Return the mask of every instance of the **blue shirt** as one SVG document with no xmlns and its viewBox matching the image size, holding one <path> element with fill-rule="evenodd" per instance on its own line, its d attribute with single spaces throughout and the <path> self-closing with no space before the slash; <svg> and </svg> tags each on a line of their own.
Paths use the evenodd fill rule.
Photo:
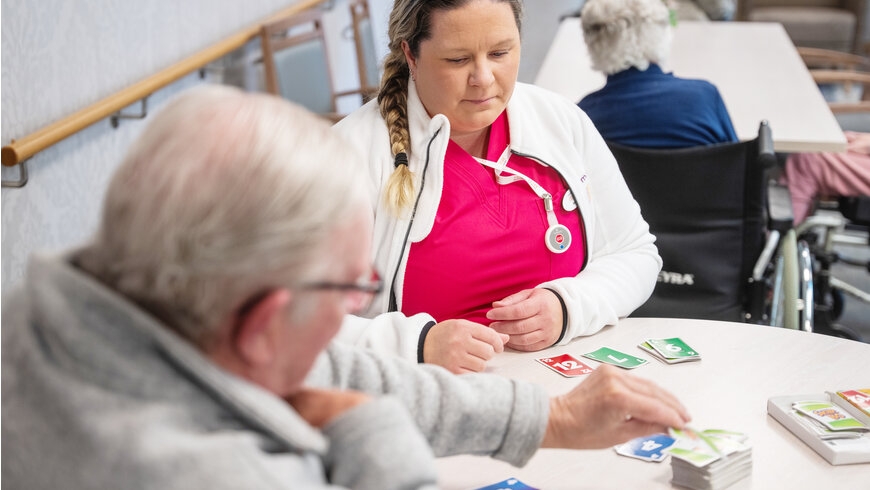
<svg viewBox="0 0 870 490">
<path fill-rule="evenodd" d="M 588 115 L 605 140 L 629 146 L 652 148 L 677 148 L 738 141 L 729 115 L 720 94 L 714 85 L 704 80 L 681 79 L 670 73 L 664 73 L 658 65 L 652 63 L 647 70 L 641 71 L 633 67 L 607 77 L 607 82 L 603 88 L 584 97 L 578 104 Z"/>
</svg>

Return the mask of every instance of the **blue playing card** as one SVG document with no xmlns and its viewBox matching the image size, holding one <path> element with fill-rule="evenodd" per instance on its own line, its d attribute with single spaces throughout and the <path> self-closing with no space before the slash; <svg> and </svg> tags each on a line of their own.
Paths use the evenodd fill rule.
<svg viewBox="0 0 870 490">
<path fill-rule="evenodd" d="M 477 489 L 478 490 L 539 490 L 526 484 L 515 478 L 509 478 L 503 481 Z"/>
<path fill-rule="evenodd" d="M 675 443 L 675 439 L 665 434 L 654 434 L 637 438 L 615 447 L 618 454 L 647 461 L 660 462 L 668 456 L 663 451 Z"/>
</svg>

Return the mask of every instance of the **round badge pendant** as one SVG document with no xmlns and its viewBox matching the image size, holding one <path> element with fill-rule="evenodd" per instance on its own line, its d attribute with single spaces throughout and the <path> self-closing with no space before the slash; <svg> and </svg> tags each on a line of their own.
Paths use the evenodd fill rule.
<svg viewBox="0 0 870 490">
<path fill-rule="evenodd" d="M 570 231 L 566 226 L 559 224 L 555 224 L 547 230 L 545 238 L 545 244 L 550 251 L 554 253 L 563 253 L 570 247 L 572 239 Z"/>
</svg>

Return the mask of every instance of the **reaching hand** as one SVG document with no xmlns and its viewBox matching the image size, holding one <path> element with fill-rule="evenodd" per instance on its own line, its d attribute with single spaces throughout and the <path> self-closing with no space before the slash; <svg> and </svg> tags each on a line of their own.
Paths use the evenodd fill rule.
<svg viewBox="0 0 870 490">
<path fill-rule="evenodd" d="M 299 415 L 311 425 L 318 428 L 323 428 L 346 411 L 370 400 L 369 395 L 357 391 L 303 388 L 298 392 L 286 398 L 286 399 Z"/>
<path fill-rule="evenodd" d="M 687 411 L 675 397 L 648 380 L 633 376 L 609 365 L 601 365 L 583 382 L 568 393 L 551 399 L 549 420 L 542 447 L 589 449 L 609 447 L 637 437 L 667 431 L 668 427 L 683 428 L 690 419 Z"/>
<path fill-rule="evenodd" d="M 521 351 L 536 351 L 552 346 L 559 338 L 562 332 L 563 321 L 561 304 L 555 293 L 546 289 L 536 288 L 521 291 L 493 303 L 493 308 L 487 314 L 487 318 L 494 321 L 490 324 L 490 328 L 511 337 L 506 346 Z"/>
<path fill-rule="evenodd" d="M 488 327 L 477 323 L 465 320 L 447 320 L 434 326 L 429 330 L 424 343 L 423 358 L 424 362 L 440 365 L 454 373 L 480 372 L 484 369 L 487 361 L 497 353 L 503 352 L 505 343 L 510 339 L 507 335 L 503 335 Z"/>
</svg>

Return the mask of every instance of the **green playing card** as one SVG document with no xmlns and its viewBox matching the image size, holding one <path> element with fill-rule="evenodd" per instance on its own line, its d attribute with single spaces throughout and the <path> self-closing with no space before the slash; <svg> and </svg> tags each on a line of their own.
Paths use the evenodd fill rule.
<svg viewBox="0 0 870 490">
<path fill-rule="evenodd" d="M 652 347 L 660 354 L 667 359 L 673 359 L 695 357 L 700 357 L 700 354 L 679 338 L 657 339 L 648 339 L 647 343 Z"/>
<path fill-rule="evenodd" d="M 591 352 L 582 355 L 597 361 L 618 366 L 627 369 L 634 369 L 649 362 L 645 359 L 631 355 L 607 347 L 603 347 Z"/>
<path fill-rule="evenodd" d="M 803 401 L 793 403 L 793 408 L 798 411 L 825 425 L 829 429 L 834 431 L 841 430 L 867 430 L 867 426 L 836 405 L 828 402 L 816 401 Z"/>
</svg>

